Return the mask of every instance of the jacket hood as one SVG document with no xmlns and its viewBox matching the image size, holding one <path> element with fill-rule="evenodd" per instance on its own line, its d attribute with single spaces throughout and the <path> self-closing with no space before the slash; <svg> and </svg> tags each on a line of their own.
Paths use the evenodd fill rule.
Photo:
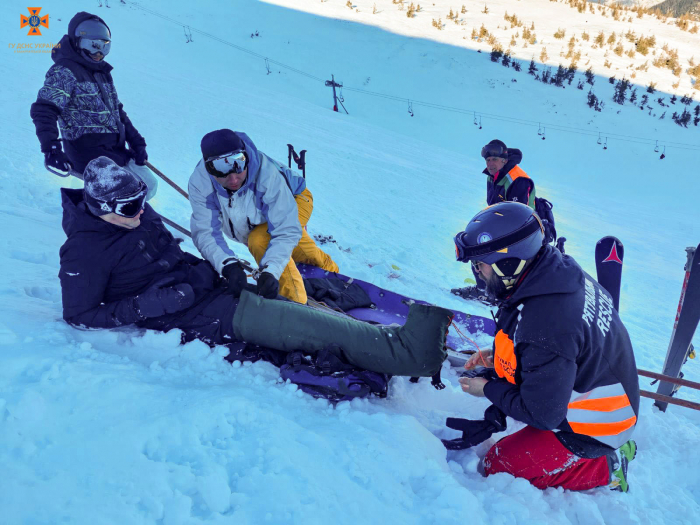
<svg viewBox="0 0 700 525">
<path fill-rule="evenodd" d="M 91 71 L 100 71 L 108 73 L 114 68 L 103 59 L 100 63 L 89 60 L 75 48 L 75 40 L 72 36 L 76 28 L 81 22 L 91 19 L 96 19 L 103 23 L 109 28 L 105 22 L 98 16 L 85 12 L 79 12 L 73 17 L 69 23 L 67 34 L 62 37 L 58 46 L 54 47 L 51 54 L 53 62 L 57 63 L 61 60 L 69 60 L 75 62 Z"/>
<path fill-rule="evenodd" d="M 94 216 L 87 211 L 82 189 L 73 189 L 61 188 L 61 195 L 63 212 L 62 228 L 68 237 L 79 232 L 111 231 L 114 226 L 109 223 Z"/>
<path fill-rule="evenodd" d="M 251 180 L 257 179 L 261 164 L 260 154 L 252 140 L 244 133 L 240 132 L 235 132 L 245 145 L 246 154 L 248 158 L 248 179 L 244 186 L 247 186 Z"/>
<path fill-rule="evenodd" d="M 502 169 L 498 173 L 499 178 L 503 175 L 508 173 L 512 169 L 522 161 L 523 155 L 521 150 L 513 148 L 508 148 L 508 158 L 506 163 Z M 482 172 L 488 176 L 491 176 L 486 168 Z"/>
<path fill-rule="evenodd" d="M 523 280 L 504 304 L 509 305 L 517 304 L 529 297 L 553 294 L 565 294 L 574 293 L 582 287 L 585 275 L 578 263 L 570 255 L 562 255 L 560 251 L 551 245 L 545 245 L 539 255 L 537 259 Z"/>
</svg>

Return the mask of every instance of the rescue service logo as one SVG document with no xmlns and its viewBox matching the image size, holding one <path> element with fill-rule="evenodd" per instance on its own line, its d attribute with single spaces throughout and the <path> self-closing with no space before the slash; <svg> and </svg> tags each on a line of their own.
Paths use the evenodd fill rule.
<svg viewBox="0 0 700 525">
<path fill-rule="evenodd" d="M 29 37 L 34 35 L 41 36 L 40 26 L 43 26 L 48 29 L 49 27 L 49 15 L 46 15 L 40 18 L 41 7 L 28 7 L 28 9 L 30 16 L 21 15 L 21 28 L 30 27 L 28 34 Z"/>
<path fill-rule="evenodd" d="M 42 7 L 28 7 L 29 16 L 22 14 L 20 16 L 20 29 L 29 28 L 28 36 L 42 36 L 41 27 L 49 29 L 49 14 L 41 16 Z M 55 48 L 61 47 L 59 43 L 40 42 L 35 39 L 31 39 L 31 42 L 27 42 L 9 43 L 9 48 L 15 53 L 50 53 Z"/>
</svg>

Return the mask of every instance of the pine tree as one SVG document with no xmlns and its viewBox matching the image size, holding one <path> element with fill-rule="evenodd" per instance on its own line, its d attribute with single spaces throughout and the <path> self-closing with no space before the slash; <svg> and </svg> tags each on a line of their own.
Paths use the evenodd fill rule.
<svg viewBox="0 0 700 525">
<path fill-rule="evenodd" d="M 589 65 L 589 67 L 585 72 L 586 82 L 592 86 L 594 85 L 594 75 L 592 71 L 592 69 Z"/>
<path fill-rule="evenodd" d="M 613 101 L 621 105 L 624 105 L 626 98 L 626 92 L 629 87 L 630 83 L 628 80 L 623 78 L 622 80 L 618 81 L 615 87 L 615 93 L 613 97 Z"/>
<path fill-rule="evenodd" d="M 534 61 L 534 59 L 532 59 L 529 66 L 528 73 L 529 74 L 534 76 L 537 73 L 538 69 L 535 64 Z"/>
<path fill-rule="evenodd" d="M 593 109 L 597 101 L 597 97 L 596 96 L 592 91 L 593 90 L 589 90 L 587 97 L 587 106 Z"/>
</svg>

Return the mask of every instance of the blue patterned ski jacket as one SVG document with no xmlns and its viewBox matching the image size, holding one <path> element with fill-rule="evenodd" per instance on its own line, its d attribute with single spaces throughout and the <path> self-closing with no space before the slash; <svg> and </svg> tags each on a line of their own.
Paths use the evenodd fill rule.
<svg viewBox="0 0 700 525">
<path fill-rule="evenodd" d="M 85 12 L 80 12 L 70 21 L 68 32 L 52 51 L 53 66 L 48 70 L 43 87 L 39 91 L 36 102 L 31 106 L 30 114 L 35 126 L 42 152 L 47 153 L 59 140 L 59 127 L 65 151 L 76 171 L 82 172 L 89 161 L 100 156 L 107 156 L 123 167 L 133 157 L 126 148 L 125 141 L 133 148 L 146 145 L 144 138 L 137 131 L 126 114 L 118 97 L 111 74 L 112 66 L 103 60 L 99 63 L 89 60 L 77 51 L 69 35 L 73 34 L 76 26 L 83 21 L 92 18 L 100 18 Z"/>
</svg>

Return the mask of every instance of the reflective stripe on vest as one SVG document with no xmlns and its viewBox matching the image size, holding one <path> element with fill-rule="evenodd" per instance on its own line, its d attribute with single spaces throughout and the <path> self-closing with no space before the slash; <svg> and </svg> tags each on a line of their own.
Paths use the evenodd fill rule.
<svg viewBox="0 0 700 525">
<path fill-rule="evenodd" d="M 517 165 L 516 165 L 499 181 L 497 185 L 503 186 L 507 194 L 509 186 L 519 177 L 530 178 L 528 174 Z M 534 190 L 529 195 L 528 204 L 531 208 L 535 209 L 535 194 Z"/>
<path fill-rule="evenodd" d="M 630 437 L 636 423 L 637 418 L 621 383 L 612 385 L 597 387 L 586 393 L 573 392 L 568 406 L 567 421 L 574 432 L 590 436 L 616 449 L 626 442 Z"/>
<path fill-rule="evenodd" d="M 509 382 L 515 385 L 515 373 L 517 365 L 517 360 L 514 349 L 514 343 L 503 330 L 499 330 L 495 337 L 494 368 L 499 377 L 504 378 Z"/>
</svg>

